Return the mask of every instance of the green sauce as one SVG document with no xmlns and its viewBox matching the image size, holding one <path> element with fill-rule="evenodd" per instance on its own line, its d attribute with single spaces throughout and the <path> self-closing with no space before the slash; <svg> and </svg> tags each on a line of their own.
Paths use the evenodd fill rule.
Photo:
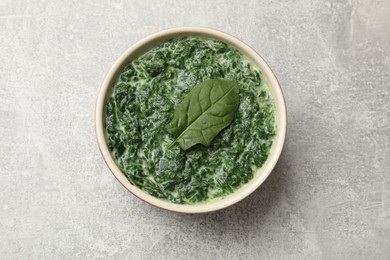
<svg viewBox="0 0 390 260">
<path fill-rule="evenodd" d="M 263 165 L 267 158 L 276 135 L 275 110 L 272 97 L 258 69 L 253 67 L 238 50 L 220 41 L 190 37 L 172 39 L 162 43 L 134 60 L 124 68 L 113 89 L 112 95 L 107 99 L 105 120 L 106 136 L 109 148 L 119 167 L 131 183 L 155 197 L 180 204 L 193 204 L 222 198 L 230 194 L 252 179 L 255 171 Z M 208 79 L 224 79 L 236 81 L 240 84 L 240 105 L 232 124 L 220 132 L 212 141 L 209 147 L 196 145 L 185 151 L 177 145 L 170 149 L 166 148 L 174 139 L 164 128 L 171 121 L 175 107 L 194 86 Z"/>
</svg>

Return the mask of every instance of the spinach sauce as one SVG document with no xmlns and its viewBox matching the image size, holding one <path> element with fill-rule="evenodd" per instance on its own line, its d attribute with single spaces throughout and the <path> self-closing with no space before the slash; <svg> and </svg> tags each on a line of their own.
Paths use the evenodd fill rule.
<svg viewBox="0 0 390 260">
<path fill-rule="evenodd" d="M 193 204 L 223 198 L 252 179 L 255 170 L 261 167 L 267 158 L 276 134 L 275 113 L 273 100 L 265 83 L 262 79 L 261 73 L 246 60 L 239 51 L 220 41 L 193 37 L 182 37 L 165 41 L 139 57 L 126 66 L 118 79 L 106 104 L 105 125 L 108 146 L 119 167 L 131 183 L 155 197 L 180 204 Z M 167 146 L 175 139 L 164 128 L 172 120 L 175 106 L 181 102 L 194 86 L 208 79 L 223 79 L 237 81 L 240 86 L 240 105 L 232 123 L 218 134 L 207 147 L 198 144 L 184 151 L 177 145 L 167 150 Z"/>
</svg>

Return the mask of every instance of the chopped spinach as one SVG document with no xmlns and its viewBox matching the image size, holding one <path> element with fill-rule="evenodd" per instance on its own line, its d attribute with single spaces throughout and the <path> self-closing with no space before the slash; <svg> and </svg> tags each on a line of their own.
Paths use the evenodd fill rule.
<svg viewBox="0 0 390 260">
<path fill-rule="evenodd" d="M 224 197 L 252 179 L 254 170 L 262 166 L 267 158 L 276 133 L 275 114 L 273 99 L 258 69 L 254 68 L 242 55 L 239 51 L 224 43 L 216 40 L 191 37 L 182 37 L 165 41 L 131 62 L 125 67 L 113 89 L 112 95 L 107 99 L 105 119 L 106 137 L 109 148 L 118 165 L 130 182 L 155 197 L 181 204 L 193 204 Z M 209 146 L 196 145 L 184 151 L 177 145 L 167 150 L 167 146 L 176 139 L 164 129 L 172 119 L 175 108 L 196 85 L 208 79 L 223 79 L 237 82 L 240 89 L 239 93 L 240 103 L 235 117 L 230 125 L 222 130 L 213 140 Z"/>
</svg>

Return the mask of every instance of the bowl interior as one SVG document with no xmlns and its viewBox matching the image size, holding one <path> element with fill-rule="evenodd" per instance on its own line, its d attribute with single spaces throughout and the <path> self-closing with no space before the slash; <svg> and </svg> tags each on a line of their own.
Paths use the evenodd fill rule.
<svg viewBox="0 0 390 260">
<path fill-rule="evenodd" d="M 98 97 L 96 109 L 96 128 L 98 144 L 104 159 L 113 174 L 122 185 L 136 196 L 141 199 L 155 206 L 169 210 L 186 213 L 200 213 L 218 210 L 229 206 L 241 200 L 249 195 L 261 185 L 272 171 L 282 151 L 286 133 L 286 107 L 282 91 L 276 78 L 270 68 L 262 58 L 251 48 L 236 38 L 225 33 L 211 29 L 195 27 L 180 27 L 161 31 L 151 35 L 141 40 L 132 46 L 120 56 L 111 68 L 103 82 Z M 254 175 L 253 179 L 230 195 L 221 200 L 191 205 L 180 205 L 158 199 L 148 194 L 137 187 L 131 184 L 116 164 L 109 150 L 106 142 L 104 126 L 104 110 L 107 96 L 109 95 L 119 75 L 123 69 L 129 62 L 165 40 L 181 36 L 188 36 L 203 37 L 215 39 L 222 41 L 232 46 L 237 49 L 256 67 L 262 72 L 263 76 L 267 83 L 275 102 L 277 131 L 276 137 L 267 160 L 263 165 Z"/>
</svg>

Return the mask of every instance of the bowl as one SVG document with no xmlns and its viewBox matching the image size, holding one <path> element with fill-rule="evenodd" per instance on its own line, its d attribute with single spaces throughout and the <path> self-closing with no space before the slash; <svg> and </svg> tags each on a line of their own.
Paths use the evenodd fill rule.
<svg viewBox="0 0 390 260">
<path fill-rule="evenodd" d="M 96 131 L 98 144 L 102 155 L 108 167 L 119 182 L 129 191 L 142 200 L 160 208 L 177 212 L 186 213 L 202 213 L 214 211 L 222 209 L 232 205 L 242 200 L 256 190 L 266 179 L 270 174 L 275 166 L 280 156 L 284 144 L 287 124 L 287 115 L 284 97 L 280 86 L 274 74 L 263 58 L 250 47 L 238 39 L 226 33 L 213 29 L 197 27 L 179 27 L 161 31 L 153 34 L 139 41 L 125 51 L 114 63 L 108 73 L 103 82 L 98 96 L 96 108 Z M 275 102 L 277 131 L 275 139 L 269 155 L 266 161 L 261 168 L 256 171 L 252 180 L 228 196 L 218 201 L 202 203 L 193 205 L 186 205 L 176 204 L 153 197 L 136 186 L 131 184 L 126 177 L 120 170 L 110 152 L 105 138 L 104 115 L 106 100 L 109 93 L 123 69 L 129 62 L 150 49 L 162 41 L 179 36 L 192 36 L 205 37 L 219 40 L 228 44 L 239 50 L 248 60 L 262 72 L 263 76 L 267 83 Z"/>
</svg>

